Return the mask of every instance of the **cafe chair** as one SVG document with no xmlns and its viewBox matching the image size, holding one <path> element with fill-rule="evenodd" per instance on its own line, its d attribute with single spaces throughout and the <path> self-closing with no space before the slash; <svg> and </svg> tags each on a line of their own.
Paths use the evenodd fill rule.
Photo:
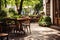
<svg viewBox="0 0 60 40">
<path fill-rule="evenodd" d="M 30 23 L 30 19 L 27 18 L 22 24 L 23 28 L 23 30 L 27 30 L 27 33 L 29 30 L 31 34 Z"/>
<path fill-rule="evenodd" d="M 8 40 L 8 33 L 3 33 L 2 30 L 3 30 L 2 25 L 4 23 L 0 22 L 0 40 L 6 40 L 4 39 Z"/>
<path fill-rule="evenodd" d="M 16 33 L 20 32 L 19 25 L 19 23 L 16 23 L 16 26 L 14 30 L 15 30 L 15 34 Z"/>
<path fill-rule="evenodd" d="M 7 33 L 15 33 L 15 31 L 16 25 L 14 21 L 7 20 L 6 22 L 7 28 L 8 26 L 8 30 L 9 32 Z"/>
</svg>

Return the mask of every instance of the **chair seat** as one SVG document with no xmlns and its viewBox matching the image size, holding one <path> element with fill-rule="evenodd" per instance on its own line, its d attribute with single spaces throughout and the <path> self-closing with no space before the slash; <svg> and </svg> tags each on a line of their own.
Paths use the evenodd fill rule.
<svg viewBox="0 0 60 40">
<path fill-rule="evenodd" d="M 26 31 L 26 28 L 28 33 L 28 29 L 29 30 L 31 34 L 30 24 L 29 23 L 25 24 L 27 23 L 22 23 L 23 29 L 25 29 Z"/>
<path fill-rule="evenodd" d="M 14 27 L 13 28 L 17 26 L 15 24 L 11 24 L 10 27 Z"/>
<path fill-rule="evenodd" d="M 29 26 L 31 24 L 27 23 L 22 23 L 23 26 Z"/>
<path fill-rule="evenodd" d="M 24 30 L 27 30 L 28 33 L 29 30 L 31 34 L 30 25 L 30 17 L 26 17 L 26 19 L 22 24 Z"/>
</svg>

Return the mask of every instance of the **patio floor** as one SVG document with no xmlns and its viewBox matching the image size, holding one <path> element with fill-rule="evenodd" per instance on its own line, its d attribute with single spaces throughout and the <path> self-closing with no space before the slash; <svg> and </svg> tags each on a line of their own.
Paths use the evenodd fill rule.
<svg viewBox="0 0 60 40">
<path fill-rule="evenodd" d="M 31 34 L 27 33 L 27 35 L 23 36 L 25 35 L 21 36 L 23 35 L 18 36 L 20 35 L 16 36 L 11 36 L 10 35 L 9 40 L 60 40 L 60 31 L 49 27 L 42 27 L 40 26 L 36 23 L 31 23 L 31 31 L 32 33 Z"/>
</svg>

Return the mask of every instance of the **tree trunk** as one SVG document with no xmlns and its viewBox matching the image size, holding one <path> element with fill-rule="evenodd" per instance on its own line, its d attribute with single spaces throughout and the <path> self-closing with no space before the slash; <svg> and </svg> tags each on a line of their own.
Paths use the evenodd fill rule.
<svg viewBox="0 0 60 40">
<path fill-rule="evenodd" d="M 21 14 L 23 2 L 25 0 L 21 0 L 20 5 L 20 7 L 18 11 L 18 14 Z"/>
<path fill-rule="evenodd" d="M 17 12 L 18 10 L 18 5 L 16 4 Z"/>
<path fill-rule="evenodd" d="M 18 5 L 17 2 L 16 4 L 17 0 L 15 0 L 15 4 L 18 12 Z"/>
<path fill-rule="evenodd" d="M 1 0 L 0 1 L 0 12 L 1 10 Z"/>
<path fill-rule="evenodd" d="M 7 1 L 5 0 L 5 7 L 7 7 Z"/>
</svg>

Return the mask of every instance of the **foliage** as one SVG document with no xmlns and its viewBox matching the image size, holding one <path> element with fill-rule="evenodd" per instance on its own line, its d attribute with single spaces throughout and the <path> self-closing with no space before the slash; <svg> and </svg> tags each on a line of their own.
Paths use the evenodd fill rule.
<svg viewBox="0 0 60 40">
<path fill-rule="evenodd" d="M 19 6 L 20 4 L 20 0 L 15 0 L 15 4 Z"/>
<path fill-rule="evenodd" d="M 20 18 L 22 16 L 17 14 L 19 13 L 13 9 L 15 8 L 9 8 L 9 12 L 8 16 L 11 18 Z"/>
<path fill-rule="evenodd" d="M 7 16 L 7 9 L 6 8 L 2 8 L 0 12 L 0 18 L 3 18 Z"/>
<path fill-rule="evenodd" d="M 43 0 L 24 0 L 23 4 L 23 8 L 25 6 L 30 6 L 34 7 L 36 4 L 40 3 L 41 6 L 42 2 L 41 1 Z M 6 0 L 6 4 L 9 5 L 13 5 L 17 4 L 19 7 L 21 0 Z M 1 0 L 1 2 L 2 4 L 0 5 L 5 5 L 5 0 Z"/>
<path fill-rule="evenodd" d="M 20 5 L 20 0 L 1 0 L 1 3 L 2 7 L 6 5 L 4 4 L 9 5 L 10 5 L 14 6 L 16 2 L 17 5 Z"/>
<path fill-rule="evenodd" d="M 7 5 L 15 5 L 15 0 L 5 0 L 7 1 Z"/>
<path fill-rule="evenodd" d="M 37 8 L 36 11 L 39 7 L 39 10 L 41 5 L 42 5 L 42 0 L 23 0 L 24 2 L 23 3 L 23 7 L 28 6 L 33 6 L 31 7 L 35 9 L 34 7 L 39 4 L 39 6 L 35 7 Z M 19 7 L 21 4 L 21 0 L 1 0 L 1 4 L 3 8 L 5 5 L 6 3 L 6 5 L 17 6 Z"/>
<path fill-rule="evenodd" d="M 39 4 L 39 6 L 35 7 L 37 8 L 36 11 L 39 7 L 40 10 L 40 5 L 43 5 L 42 4 L 42 0 L 23 0 L 24 2 L 23 3 L 23 7 L 28 6 L 32 6 L 32 8 L 36 6 L 35 5 Z M 8 5 L 15 6 L 17 6 L 15 5 L 20 6 L 20 4 L 21 0 L 1 0 L 1 4 L 3 8 L 5 5 L 5 4 Z M 15 12 L 13 8 L 13 10 L 9 9 L 8 17 L 9 15 L 14 16 L 12 15 L 17 15 L 17 14 L 16 10 Z M 6 1 L 6 2 L 5 3 L 5 1 Z"/>
<path fill-rule="evenodd" d="M 4 0 L 1 0 L 1 5 L 4 5 Z"/>
<path fill-rule="evenodd" d="M 24 0 L 23 4 L 23 8 L 25 6 L 30 6 L 34 7 L 34 5 L 39 3 L 39 0 Z"/>
<path fill-rule="evenodd" d="M 7 17 L 7 12 L 8 12 L 6 8 L 2 8 L 0 12 L 0 21 L 3 21 L 4 18 Z"/>
<path fill-rule="evenodd" d="M 45 18 L 46 23 L 47 22 L 51 22 L 51 18 L 48 16 L 46 17 Z"/>
<path fill-rule="evenodd" d="M 43 9 L 43 5 L 40 9 L 41 12 Z"/>
<path fill-rule="evenodd" d="M 14 13 L 12 14 L 17 15 L 18 14 L 17 11 L 14 10 L 14 8 L 9 8 L 9 13 Z"/>
<path fill-rule="evenodd" d="M 51 18 L 48 16 L 42 16 L 39 21 L 39 25 L 46 26 L 50 26 L 51 24 Z"/>
<path fill-rule="evenodd" d="M 16 15 L 12 16 L 12 18 L 21 18 L 23 16 L 21 15 Z"/>
<path fill-rule="evenodd" d="M 9 12 L 8 16 L 11 17 L 19 14 L 18 13 L 18 12 L 13 9 L 14 8 L 9 8 Z"/>
<path fill-rule="evenodd" d="M 36 14 L 40 12 L 38 11 L 43 9 L 43 0 L 39 0 L 39 3 L 35 5 L 34 10 L 36 11 L 34 11 Z"/>
</svg>

